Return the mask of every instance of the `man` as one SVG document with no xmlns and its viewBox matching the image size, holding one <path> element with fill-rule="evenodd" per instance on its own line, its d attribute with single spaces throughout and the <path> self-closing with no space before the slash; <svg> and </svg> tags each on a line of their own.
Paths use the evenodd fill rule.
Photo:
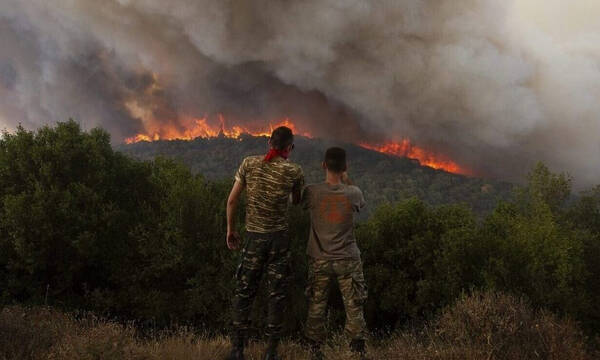
<svg viewBox="0 0 600 360">
<path fill-rule="evenodd" d="M 307 249 L 309 270 L 307 291 L 309 298 L 309 306 L 305 334 L 310 344 L 313 359 L 322 359 L 321 345 L 325 337 L 325 319 L 328 296 L 332 278 L 336 278 L 342 295 L 346 313 L 345 333 L 351 338 L 350 347 L 353 352 L 358 353 L 361 359 L 366 359 L 365 341 L 367 333 L 363 312 L 363 307 L 367 297 L 367 289 L 363 273 L 362 263 L 353 230 L 354 224 L 354 214 L 366 205 L 361 190 L 352 184 L 347 175 L 346 152 L 343 148 L 334 147 L 327 150 L 322 165 L 326 172 L 325 182 L 306 186 L 303 195 L 303 202 L 310 211 L 311 229 Z"/>
<path fill-rule="evenodd" d="M 287 217 L 287 210 L 290 193 L 294 204 L 299 203 L 304 180 L 300 166 L 286 160 L 294 147 L 292 131 L 286 127 L 278 127 L 273 131 L 269 141 L 270 149 L 266 156 L 251 156 L 244 159 L 235 176 L 235 181 L 227 203 L 227 246 L 234 251 L 240 247 L 240 238 L 235 229 L 234 216 L 238 200 L 244 188 L 247 193 L 246 222 L 246 240 L 242 251 L 241 260 L 236 273 L 236 286 L 233 303 L 233 317 L 232 348 L 228 360 L 245 359 L 243 354 L 250 324 L 249 315 L 262 273 L 266 270 L 266 277 L 269 295 L 267 327 L 268 345 L 264 360 L 279 360 L 277 349 L 282 330 L 283 314 L 287 290 L 289 259 L 290 259 Z"/>
</svg>

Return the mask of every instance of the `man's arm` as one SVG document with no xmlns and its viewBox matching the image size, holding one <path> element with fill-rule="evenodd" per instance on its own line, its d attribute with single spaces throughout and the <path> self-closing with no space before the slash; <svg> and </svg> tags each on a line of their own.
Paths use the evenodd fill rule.
<svg viewBox="0 0 600 360">
<path fill-rule="evenodd" d="M 302 199 L 302 193 L 301 189 L 294 189 L 294 190 L 292 193 L 292 201 L 293 205 L 296 205 L 300 203 Z"/>
<path fill-rule="evenodd" d="M 298 177 L 294 185 L 292 192 L 292 201 L 293 205 L 299 205 L 302 199 L 302 189 L 303 191 L 305 181 L 304 180 L 304 176 L 302 171 L 300 168 L 299 172 Z"/>
<path fill-rule="evenodd" d="M 227 216 L 227 233 L 226 242 L 229 249 L 234 250 L 238 250 L 240 243 L 240 239 L 239 235 L 235 230 L 235 214 L 239 199 L 244 188 L 243 182 L 236 180 L 230 193 L 227 202 L 227 208 L 226 212 Z"/>
</svg>

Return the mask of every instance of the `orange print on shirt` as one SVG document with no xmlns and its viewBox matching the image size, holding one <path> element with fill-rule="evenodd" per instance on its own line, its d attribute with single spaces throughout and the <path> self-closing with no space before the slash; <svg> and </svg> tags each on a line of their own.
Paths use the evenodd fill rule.
<svg viewBox="0 0 600 360">
<path fill-rule="evenodd" d="M 342 195 L 327 195 L 322 197 L 319 204 L 319 211 L 321 218 L 332 224 L 338 224 L 342 223 L 347 220 L 348 214 L 351 213 L 351 206 L 350 202 L 346 196 Z"/>
</svg>

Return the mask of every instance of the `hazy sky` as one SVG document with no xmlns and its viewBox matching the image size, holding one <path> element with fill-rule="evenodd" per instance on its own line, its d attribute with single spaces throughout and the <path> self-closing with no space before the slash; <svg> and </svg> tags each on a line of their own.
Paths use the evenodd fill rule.
<svg viewBox="0 0 600 360">
<path fill-rule="evenodd" d="M 555 171 L 570 171 L 579 187 L 600 183 L 600 139 L 600 6 L 597 1 L 511 0 L 384 0 L 368 2 L 361 0 L 252 1 L 152 0 L 0 0 L 0 126 L 11 128 L 20 123 L 29 128 L 74 117 L 86 128 L 99 125 L 110 131 L 115 142 L 156 126 L 184 127 L 192 118 L 223 112 L 227 118 L 245 122 L 289 116 L 318 136 L 337 137 L 347 141 L 380 141 L 410 138 L 415 144 L 447 155 L 457 162 L 486 176 L 515 180 L 522 179 L 531 165 L 542 159 Z"/>
<path fill-rule="evenodd" d="M 514 16 L 521 21 L 532 23 L 541 30 L 549 34 L 558 40 L 564 41 L 575 40 L 579 35 L 583 35 L 600 30 L 600 22 L 598 21 L 600 14 L 600 3 L 595 0 L 573 0 L 569 1 L 559 0 L 514 0 Z"/>
</svg>

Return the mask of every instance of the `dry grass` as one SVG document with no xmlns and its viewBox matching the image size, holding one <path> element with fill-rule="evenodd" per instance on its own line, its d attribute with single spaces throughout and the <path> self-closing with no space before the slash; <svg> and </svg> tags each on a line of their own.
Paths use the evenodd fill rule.
<svg viewBox="0 0 600 360">
<path fill-rule="evenodd" d="M 586 348 L 584 336 L 571 321 L 558 319 L 551 314 L 534 312 L 523 302 L 509 296 L 492 293 L 484 293 L 465 298 L 445 311 L 434 323 L 417 333 L 404 332 L 384 340 L 370 342 L 369 352 L 371 359 L 405 359 L 414 360 L 437 359 L 443 360 L 456 359 L 556 359 L 583 360 L 595 358 Z M 229 349 L 229 341 L 222 337 L 209 337 L 199 336 L 184 328 L 177 331 L 165 332 L 150 338 L 141 338 L 134 327 L 100 319 L 92 315 L 77 317 L 47 308 L 30 308 L 12 306 L 4 308 L 0 314 L 0 359 L 50 359 L 54 360 L 89 359 L 140 359 L 207 360 L 224 359 Z M 346 339 L 336 335 L 325 349 L 326 359 L 352 359 Z M 298 343 L 287 341 L 280 349 L 285 360 L 308 359 L 308 354 Z M 247 360 L 261 359 L 264 344 L 252 342 L 246 352 Z"/>
</svg>

